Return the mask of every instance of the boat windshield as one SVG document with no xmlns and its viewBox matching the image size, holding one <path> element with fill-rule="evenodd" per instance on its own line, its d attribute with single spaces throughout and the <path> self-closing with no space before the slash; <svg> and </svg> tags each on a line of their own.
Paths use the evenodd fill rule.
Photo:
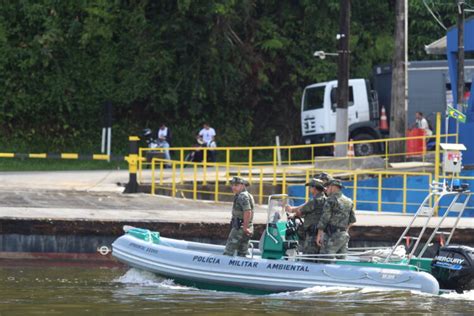
<svg viewBox="0 0 474 316">
<path fill-rule="evenodd" d="M 268 208 L 267 219 L 267 223 L 274 223 L 274 224 L 282 220 L 285 221 L 287 220 L 287 217 L 285 209 L 286 205 L 288 205 L 288 196 L 285 194 L 279 194 L 277 195 L 272 195 L 269 197 Z"/>
</svg>

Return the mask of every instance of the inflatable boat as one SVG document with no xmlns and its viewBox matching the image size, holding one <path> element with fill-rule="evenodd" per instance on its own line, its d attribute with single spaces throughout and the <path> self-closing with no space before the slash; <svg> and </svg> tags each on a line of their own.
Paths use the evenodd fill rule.
<svg viewBox="0 0 474 316">
<path fill-rule="evenodd" d="M 435 294 L 445 290 L 454 290 L 458 292 L 474 289 L 474 248 L 449 244 L 471 196 L 467 186 L 448 187 L 443 183 L 433 183 L 431 190 L 394 246 L 386 248 L 352 248 L 348 254 L 310 255 L 301 254 L 298 249 L 297 219 L 288 217 L 285 210 L 288 200 L 287 195 L 273 195 L 269 197 L 266 227 L 259 241 L 252 241 L 247 257 L 223 256 L 224 246 L 179 240 L 163 237 L 157 232 L 124 225 L 125 234 L 114 241 L 112 254 L 120 261 L 130 266 L 149 271 L 174 280 L 178 283 L 203 288 L 251 292 L 278 292 L 299 290 L 316 286 L 340 286 L 358 288 L 373 288 L 395 290 L 407 290 Z M 442 233 L 447 239 L 438 249 L 434 257 L 423 257 L 447 216 L 454 213 L 458 217 L 449 233 Z M 443 216 L 438 218 L 430 237 L 424 238 L 428 225 L 440 203 L 446 197 L 452 198 Z M 402 244 L 417 217 L 425 217 L 424 224 L 417 237 L 411 237 L 415 242 L 406 249 Z"/>
<path fill-rule="evenodd" d="M 176 282 L 197 287 L 224 290 L 273 292 L 292 291 L 315 286 L 340 286 L 360 288 L 378 288 L 400 290 L 412 290 L 435 294 L 439 293 L 439 286 L 437 280 L 428 273 L 419 271 L 416 267 L 391 263 L 370 263 L 346 261 L 341 260 L 336 263 L 315 263 L 303 261 L 293 261 L 287 258 L 277 259 L 265 259 L 260 255 L 245 257 L 234 257 L 222 255 L 225 247 L 200 243 L 175 240 L 161 237 L 159 233 L 137 228 L 128 228 L 126 234 L 116 240 L 113 244 L 113 255 L 119 260 L 130 266 L 149 271 L 175 280 Z"/>
<path fill-rule="evenodd" d="M 316 286 L 340 286 L 358 288 L 372 288 L 396 290 L 410 290 L 434 294 L 439 294 L 441 282 L 444 286 L 453 280 L 453 274 L 461 274 L 462 286 L 466 288 L 465 280 L 471 280 L 472 274 L 467 264 L 472 264 L 472 257 L 461 259 L 459 253 L 454 260 L 450 254 L 433 258 L 419 258 L 413 255 L 418 243 L 407 256 L 400 243 L 416 217 L 426 211 L 426 207 L 420 205 L 420 211 L 416 213 L 412 222 L 394 247 L 386 249 L 354 249 L 342 258 L 332 255 L 305 255 L 299 253 L 295 219 L 288 218 L 284 210 L 287 203 L 287 195 L 273 195 L 269 198 L 266 228 L 259 241 L 253 241 L 247 257 L 223 256 L 224 246 L 178 240 L 160 236 L 159 232 L 128 226 L 124 227 L 125 234 L 117 239 L 113 244 L 113 256 L 127 265 L 152 272 L 172 279 L 179 283 L 204 288 L 250 292 L 278 292 L 299 290 Z M 470 247 L 464 247 L 466 257 L 473 254 Z M 456 199 L 467 192 L 444 193 L 454 195 Z M 460 288 L 459 280 L 450 286 L 454 289 Z M 449 252 L 449 248 L 445 247 L 439 250 Z"/>
</svg>

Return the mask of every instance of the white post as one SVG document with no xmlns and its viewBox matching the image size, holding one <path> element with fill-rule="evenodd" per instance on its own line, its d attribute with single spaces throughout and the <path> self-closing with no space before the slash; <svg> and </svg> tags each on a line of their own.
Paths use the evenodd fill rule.
<svg viewBox="0 0 474 316">
<path fill-rule="evenodd" d="M 110 163 L 111 153 L 111 142 L 112 138 L 111 133 L 111 127 L 108 127 L 107 130 L 107 150 L 108 160 Z"/>
<path fill-rule="evenodd" d="M 279 136 L 276 136 L 276 140 L 277 152 L 277 161 L 279 166 L 281 166 L 282 162 L 281 164 L 281 154 L 280 143 Z"/>
<path fill-rule="evenodd" d="M 102 155 L 104 152 L 105 154 L 106 138 L 106 128 L 104 127 L 103 126 L 102 133 L 101 150 Z"/>
</svg>

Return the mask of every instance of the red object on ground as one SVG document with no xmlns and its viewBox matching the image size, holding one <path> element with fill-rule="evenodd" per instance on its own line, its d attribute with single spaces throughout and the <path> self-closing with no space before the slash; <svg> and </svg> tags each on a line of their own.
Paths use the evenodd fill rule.
<svg viewBox="0 0 474 316">
<path fill-rule="evenodd" d="M 379 129 L 382 130 L 387 131 L 388 129 L 388 124 L 385 107 L 383 106 L 382 105 L 381 110 L 380 120 Z"/>
<path fill-rule="evenodd" d="M 425 138 L 418 138 L 416 139 L 407 139 L 406 143 L 407 151 L 406 155 L 409 156 L 417 156 L 422 155 L 426 153 L 426 147 Z M 415 128 L 414 129 L 408 130 L 407 133 L 407 137 L 425 136 L 425 132 L 423 129 Z"/>
</svg>

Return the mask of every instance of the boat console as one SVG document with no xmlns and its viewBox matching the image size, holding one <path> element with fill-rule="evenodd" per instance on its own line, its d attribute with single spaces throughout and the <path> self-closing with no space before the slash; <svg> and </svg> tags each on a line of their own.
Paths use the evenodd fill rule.
<svg viewBox="0 0 474 316">
<path fill-rule="evenodd" d="M 264 259 L 280 259 L 287 256 L 292 252 L 295 253 L 298 246 L 298 236 L 297 231 L 302 222 L 300 218 L 289 218 L 285 210 L 286 205 L 288 205 L 288 196 L 285 194 L 281 194 L 277 195 L 271 195 L 269 198 L 267 216 L 267 222 L 266 227 L 260 239 L 260 250 Z"/>
</svg>

